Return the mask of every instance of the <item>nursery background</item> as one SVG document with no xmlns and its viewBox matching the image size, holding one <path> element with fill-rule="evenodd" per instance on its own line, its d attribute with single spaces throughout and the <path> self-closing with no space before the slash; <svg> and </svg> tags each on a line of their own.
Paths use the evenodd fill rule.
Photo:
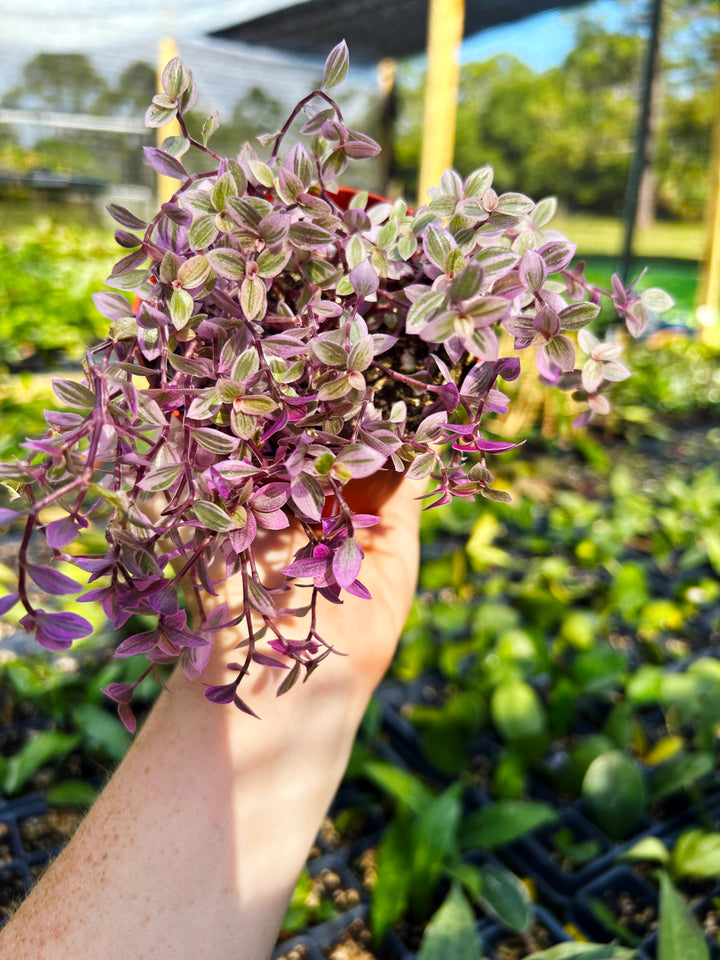
<svg viewBox="0 0 720 960">
<path fill-rule="evenodd" d="M 345 780 L 294 895 L 276 956 L 296 960 L 390 957 L 496 958 L 596 956 L 697 960 L 720 956 L 720 663 L 717 654 L 720 625 L 720 306 L 711 268 L 718 185 L 712 145 L 719 103 L 720 9 L 716 0 L 600 0 L 476 32 L 462 42 L 454 163 L 461 175 L 490 162 L 500 189 L 558 198 L 555 226 L 575 240 L 591 281 L 606 285 L 616 268 L 671 293 L 677 305 L 625 354 L 634 376 L 613 390 L 613 414 L 583 430 L 572 429 L 573 401 L 538 390 L 518 397 L 509 416 L 492 422 L 494 438 L 525 436 L 525 446 L 496 459 L 501 486 L 512 494 L 512 503 L 456 503 L 424 514 L 421 584 L 395 661 L 367 716 Z M 104 204 L 119 201 L 143 216 L 155 204 L 155 175 L 143 162 L 141 146 L 155 141 L 141 119 L 156 88 L 157 42 L 170 35 L 196 76 L 204 99 L 198 117 L 217 107 L 223 120 L 212 146 L 230 155 L 257 132 L 277 129 L 297 95 L 320 78 L 322 57 L 234 40 L 229 29 L 264 15 L 273 4 L 217 2 L 201 13 L 180 0 L 159 14 L 132 0 L 98 14 L 93 2 L 78 3 L 72 17 L 39 0 L 18 5 L 0 0 L 0 455 L 19 454 L 24 436 L 44 431 L 43 409 L 59 404 L 49 384 L 55 372 L 78 377 L 85 346 L 104 337 L 106 324 L 90 301 L 120 254 Z M 130 741 L 99 689 L 133 669 L 109 658 L 109 630 L 96 612 L 97 634 L 62 658 L 41 657 L 11 621 L 0 625 L 0 916 L 5 919 L 65 840 Z M 353 124 L 379 139 L 385 150 L 354 186 L 415 200 L 421 160 L 427 61 L 422 53 L 374 60 L 362 50 L 340 99 Z M 0 544 L 0 584 L 10 587 L 19 534 L 12 530 Z M 654 70 L 649 78 L 653 16 L 660 14 Z M 646 165 L 637 168 L 637 144 L 644 128 Z M 148 706 L 157 692 L 148 680 L 138 692 Z M 394 3 L 398 33 L 409 5 Z M 616 318 L 603 313 L 600 326 L 612 332 Z"/>
</svg>

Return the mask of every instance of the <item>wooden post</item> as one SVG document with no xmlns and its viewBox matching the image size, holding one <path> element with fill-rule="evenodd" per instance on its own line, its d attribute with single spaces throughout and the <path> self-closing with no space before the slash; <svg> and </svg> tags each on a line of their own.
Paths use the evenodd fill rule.
<svg viewBox="0 0 720 960">
<path fill-rule="evenodd" d="M 178 48 L 174 39 L 167 37 L 160 41 L 158 49 L 157 76 L 157 91 L 162 93 L 161 80 L 162 72 L 169 61 L 178 55 Z M 178 186 L 177 180 L 158 174 L 157 179 L 157 193 L 158 203 L 162 204 L 169 201 Z M 181 129 L 176 119 L 157 129 L 157 145 L 160 146 L 167 137 L 181 135 Z"/>
<path fill-rule="evenodd" d="M 717 109 L 715 113 L 713 132 L 713 143 L 709 171 L 709 189 L 705 251 L 701 269 L 697 303 L 699 320 L 703 328 L 703 334 L 706 339 L 720 340 L 717 329 L 720 325 L 720 82 L 717 93 Z M 710 333 L 712 327 L 716 328 L 714 335 Z"/>
<path fill-rule="evenodd" d="M 451 166 L 453 162 L 459 81 L 459 46 L 463 36 L 464 22 L 464 0 L 429 0 L 427 47 L 428 64 L 424 110 L 423 136 L 418 193 L 418 203 L 425 202 L 428 188 L 436 184 L 444 170 Z"/>
</svg>

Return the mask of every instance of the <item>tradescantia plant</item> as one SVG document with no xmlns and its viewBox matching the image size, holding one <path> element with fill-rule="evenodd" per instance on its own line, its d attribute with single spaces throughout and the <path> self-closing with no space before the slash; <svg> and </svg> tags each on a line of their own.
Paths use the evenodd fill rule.
<svg viewBox="0 0 720 960">
<path fill-rule="evenodd" d="M 482 417 L 506 412 L 508 401 L 497 382 L 519 377 L 519 351 L 534 346 L 542 382 L 574 391 L 588 402 L 580 423 L 609 410 L 606 387 L 628 376 L 619 342 L 599 341 L 584 328 L 598 315 L 601 294 L 571 263 L 575 246 L 548 226 L 555 202 L 494 191 L 492 168 L 482 167 L 465 179 L 448 170 L 426 205 L 411 213 L 404 201 L 372 203 L 364 192 L 343 203 L 335 181 L 351 161 L 378 153 L 376 142 L 346 126 L 340 107 L 326 92 L 347 73 L 348 55 L 344 41 L 328 55 L 321 87 L 299 101 L 281 131 L 259 139 L 270 151 L 265 161 L 246 143 L 236 158 L 221 158 L 206 145 L 219 123 L 215 113 L 205 121 L 200 141 L 189 135 L 185 119 L 196 98 L 194 78 L 178 58 L 167 65 L 145 122 L 155 128 L 177 117 L 183 134 L 144 151 L 151 168 L 178 181 L 177 191 L 149 223 L 113 204 L 117 242 L 127 250 L 94 303 L 110 323 L 108 338 L 87 351 L 83 382 L 57 380 L 53 388 L 68 410 L 47 413 L 48 433 L 27 443 L 28 458 L 0 467 L 0 477 L 16 491 L 24 508 L 0 510 L 0 524 L 24 518 L 17 592 L 0 599 L 0 614 L 20 603 L 25 611 L 20 623 L 46 648 L 63 651 L 93 628 L 78 614 L 36 606 L 37 589 L 53 596 L 81 592 L 79 582 L 36 559 L 35 542 L 43 539 L 56 560 L 67 561 L 97 581 L 79 600 L 100 602 L 116 628 L 137 613 L 155 617 L 156 627 L 121 640 L 116 657 L 147 656 L 149 672 L 178 660 L 191 679 L 203 675 L 218 628 L 245 622 L 242 660 L 228 684 L 206 686 L 205 697 L 252 712 L 236 690 L 254 662 L 279 669 L 282 693 L 332 651 L 316 630 L 314 612 L 319 596 L 338 603 L 344 592 L 367 598 L 360 576 L 363 557 L 355 532 L 378 518 L 353 511 L 344 495 L 346 483 L 385 471 L 435 480 L 431 507 L 457 497 L 508 498 L 494 487 L 487 456 L 516 445 L 486 438 Z M 293 517 L 307 538 L 284 574 L 309 586 L 307 627 L 302 637 L 289 637 L 278 625 L 285 590 L 264 585 L 254 555 L 258 531 L 287 528 Z M 614 278 L 610 296 L 632 335 L 643 332 L 649 309 L 664 310 L 671 302 L 661 291 L 633 292 Z M 217 584 L 219 562 L 226 576 L 241 573 L 243 613 L 232 621 L 225 606 L 205 610 Z M 87 555 L 76 542 L 95 517 L 103 522 L 107 545 L 103 555 Z M 129 729 L 135 727 L 130 702 L 136 684 L 111 684 L 107 690 Z M 191 149 L 207 158 L 207 170 L 189 174 L 181 158 Z M 282 154 L 290 127 L 302 115 L 301 141 Z M 198 615 L 192 624 L 180 601 L 184 590 L 193 596 Z M 571 337 L 577 330 L 586 359 L 579 370 Z M 513 337 L 513 348 L 500 355 L 498 333 Z M 274 656 L 257 647 L 264 636 Z"/>
</svg>

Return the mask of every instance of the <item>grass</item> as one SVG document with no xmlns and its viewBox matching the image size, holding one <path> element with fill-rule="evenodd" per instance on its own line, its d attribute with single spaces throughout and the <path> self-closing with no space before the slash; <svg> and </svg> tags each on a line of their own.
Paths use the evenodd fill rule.
<svg viewBox="0 0 720 960">
<path fill-rule="evenodd" d="M 652 228 L 638 232 L 635 237 L 634 252 L 637 258 L 666 258 L 699 261 L 704 253 L 705 231 L 702 223 L 658 222 Z M 552 226 L 560 230 L 578 243 L 578 255 L 585 256 L 597 255 L 618 258 L 623 242 L 623 224 L 618 218 L 576 214 L 558 214 L 552 222 Z"/>
</svg>

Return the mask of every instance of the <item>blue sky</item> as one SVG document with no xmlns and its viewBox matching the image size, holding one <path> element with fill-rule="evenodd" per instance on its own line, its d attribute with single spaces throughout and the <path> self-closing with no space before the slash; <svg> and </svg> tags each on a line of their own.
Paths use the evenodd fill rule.
<svg viewBox="0 0 720 960">
<path fill-rule="evenodd" d="M 578 15 L 577 9 L 569 11 L 552 10 L 521 21 L 492 28 L 463 42 L 463 62 L 483 61 L 501 53 L 513 53 L 535 70 L 541 72 L 561 62 L 573 46 L 573 24 Z M 621 23 L 623 10 L 616 0 L 597 0 L 592 4 L 579 8 L 582 13 L 602 24 L 609 30 L 617 29 Z"/>
</svg>

